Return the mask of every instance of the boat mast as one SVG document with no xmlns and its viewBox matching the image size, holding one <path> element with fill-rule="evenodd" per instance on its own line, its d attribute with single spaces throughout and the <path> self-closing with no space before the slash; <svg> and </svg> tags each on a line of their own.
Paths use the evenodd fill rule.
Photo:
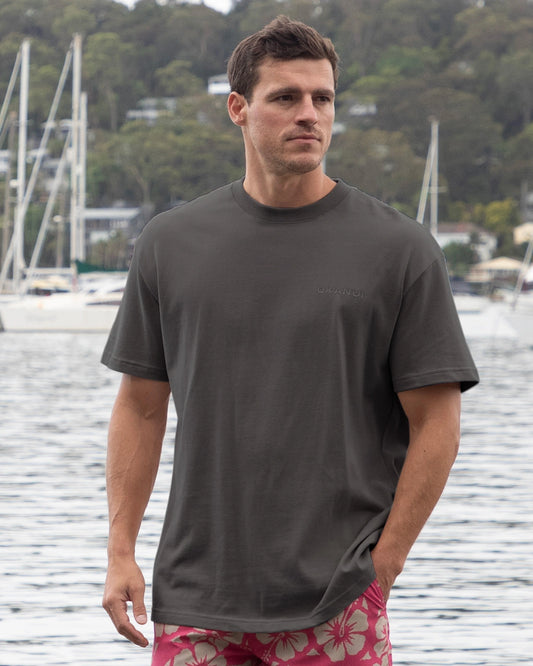
<svg viewBox="0 0 533 666">
<path fill-rule="evenodd" d="M 21 49 L 19 49 L 12 72 L 4 100 L 0 112 L 0 144 L 2 143 L 6 127 L 4 123 L 9 111 L 9 105 L 11 101 L 13 92 L 20 69 L 21 55 Z"/>
<path fill-rule="evenodd" d="M 438 230 L 438 196 L 439 192 L 438 179 L 438 154 L 439 132 L 439 122 L 433 118 L 431 120 L 431 138 L 427 156 L 422 188 L 416 220 L 423 225 L 428 194 L 430 194 L 430 231 L 436 237 Z"/>
<path fill-rule="evenodd" d="M 41 252 L 44 243 L 45 237 L 56 201 L 57 195 L 63 182 L 64 171 L 68 156 L 68 149 L 70 145 L 71 135 L 71 130 L 70 128 L 68 134 L 65 140 L 61 156 L 52 185 L 33 252 L 27 271 L 26 279 L 22 288 L 21 293 L 26 294 L 28 290 L 34 274 Z"/>
<path fill-rule="evenodd" d="M 439 147 L 439 124 L 437 120 L 432 119 L 431 124 L 431 142 L 434 146 L 434 157 L 432 167 L 430 194 L 430 232 L 436 237 L 438 230 L 438 192 L 439 194 L 438 177 Z"/>
<path fill-rule="evenodd" d="M 511 303 L 512 309 L 515 309 L 519 297 L 529 269 L 532 261 L 533 251 L 533 237 L 531 235 L 527 248 L 515 286 Z"/>
<path fill-rule="evenodd" d="M 86 193 L 86 172 L 87 150 L 87 116 L 88 100 L 86 92 L 82 92 L 80 98 L 80 139 L 79 143 L 80 147 L 79 154 L 79 181 L 78 200 L 79 204 L 78 211 L 79 233 L 80 244 L 79 247 L 80 260 L 85 262 L 86 258 L 85 225 Z"/>
<path fill-rule="evenodd" d="M 49 136 L 55 121 L 55 116 L 69 69 L 72 61 L 72 111 L 71 128 L 69 132 L 71 153 L 70 157 L 71 175 L 71 262 L 85 259 L 85 176 L 86 151 L 87 95 L 81 92 L 81 74 L 82 44 L 81 35 L 75 34 L 64 64 L 38 151 L 36 161 L 26 188 L 27 123 L 29 82 L 29 40 L 24 41 L 19 51 L 8 89 L 8 95 L 0 111 L 0 139 L 3 134 L 2 127 L 16 79 L 20 69 L 20 94 L 17 193 L 13 235 L 3 261 L 0 277 L 0 291 L 5 282 L 9 265 L 13 263 L 13 288 L 16 293 L 22 293 L 22 275 L 26 265 L 24 259 L 24 220 L 46 149 Z M 32 257 L 32 272 L 35 268 L 34 257 L 38 257 L 42 246 L 42 239 Z M 47 219 L 44 225 L 45 231 L 48 223 Z"/>
<path fill-rule="evenodd" d="M 84 260 L 85 250 L 84 238 L 81 233 L 80 179 L 81 175 L 80 161 L 81 145 L 81 118 L 80 114 L 81 104 L 81 77 L 82 55 L 82 40 L 81 35 L 77 33 L 73 39 L 74 56 L 73 61 L 72 96 L 72 140 L 71 163 L 71 190 L 70 213 L 70 256 L 72 265 L 77 260 Z"/>
<path fill-rule="evenodd" d="M 12 112 L 7 122 L 8 142 L 7 146 L 8 154 L 8 159 L 4 192 L 4 216 L 2 234 L 2 250 L 0 258 L 0 266 L 4 264 L 7 255 L 11 222 L 11 183 L 12 177 L 13 155 L 15 143 L 16 117 L 16 113 Z"/>
<path fill-rule="evenodd" d="M 42 160 L 45 154 L 51 130 L 55 125 L 55 119 L 57 111 L 71 64 L 73 50 L 72 45 L 66 55 L 63 67 L 56 90 L 39 147 L 37 157 L 33 167 L 27 189 L 25 194 L 23 215 L 26 215 L 29 204 L 37 179 Z M 57 175 L 52 187 L 33 252 L 26 274 L 25 285 L 20 289 L 20 293 L 26 293 L 33 276 L 42 248 L 48 225 L 51 210 L 50 206 L 54 206 L 57 193 L 62 180 L 56 185 Z M 62 155 L 57 171 L 63 173 L 63 159 Z M 70 128 L 65 146 L 70 145 L 72 130 Z"/>
<path fill-rule="evenodd" d="M 19 104 L 19 123 L 17 169 L 17 186 L 16 209 L 13 236 L 14 245 L 13 268 L 13 282 L 15 293 L 20 290 L 22 274 L 25 265 L 24 258 L 24 201 L 26 178 L 27 127 L 28 111 L 29 76 L 30 52 L 30 40 L 24 40 L 21 47 L 20 95 Z"/>
</svg>

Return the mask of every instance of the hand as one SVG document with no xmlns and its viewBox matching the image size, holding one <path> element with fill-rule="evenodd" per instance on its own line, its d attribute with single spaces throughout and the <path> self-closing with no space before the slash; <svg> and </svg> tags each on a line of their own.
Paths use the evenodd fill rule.
<svg viewBox="0 0 533 666">
<path fill-rule="evenodd" d="M 149 642 L 143 634 L 137 630 L 130 621 L 127 612 L 128 602 L 132 602 L 134 618 L 140 625 L 147 624 L 147 615 L 144 603 L 145 581 L 140 569 L 134 560 L 127 560 L 117 560 L 109 564 L 102 605 L 109 615 L 119 633 L 135 644 L 141 647 L 147 647 Z"/>
<path fill-rule="evenodd" d="M 398 563 L 395 558 L 389 557 L 385 549 L 380 547 L 379 541 L 375 548 L 372 550 L 371 555 L 378 582 L 383 594 L 386 603 L 389 599 L 392 587 L 398 575 L 401 573 L 403 566 Z"/>
</svg>

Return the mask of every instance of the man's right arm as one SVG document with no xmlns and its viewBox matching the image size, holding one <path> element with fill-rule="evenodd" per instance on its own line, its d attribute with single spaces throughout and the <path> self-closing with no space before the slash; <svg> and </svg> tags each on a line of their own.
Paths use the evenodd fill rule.
<svg viewBox="0 0 533 666">
<path fill-rule="evenodd" d="M 114 405 L 109 427 L 108 448 L 106 474 L 109 515 L 108 565 L 103 604 L 118 631 L 132 642 L 145 648 L 148 644 L 147 639 L 131 623 L 127 614 L 127 603 L 132 602 L 134 618 L 142 625 L 147 621 L 144 600 L 144 579 L 135 559 L 135 544 L 140 527 L 156 478 L 165 431 L 170 390 L 168 383 L 124 375 Z"/>
</svg>

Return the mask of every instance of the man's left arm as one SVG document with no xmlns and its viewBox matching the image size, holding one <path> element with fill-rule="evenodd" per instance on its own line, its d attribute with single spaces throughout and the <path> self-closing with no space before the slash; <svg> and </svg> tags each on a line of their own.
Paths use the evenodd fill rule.
<svg viewBox="0 0 533 666">
<path fill-rule="evenodd" d="M 400 392 L 398 396 L 409 423 L 410 440 L 404 465 L 399 480 L 391 511 L 379 540 L 372 552 L 372 557 L 377 576 L 384 595 L 387 600 L 394 581 L 401 572 L 409 552 L 441 495 L 458 451 L 460 432 L 460 413 L 461 397 L 459 384 L 441 384 Z"/>
</svg>

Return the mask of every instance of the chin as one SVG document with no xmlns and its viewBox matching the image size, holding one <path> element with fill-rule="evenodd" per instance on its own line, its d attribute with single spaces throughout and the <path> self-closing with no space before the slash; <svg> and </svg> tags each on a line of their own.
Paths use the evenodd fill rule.
<svg viewBox="0 0 533 666">
<path fill-rule="evenodd" d="M 311 172 L 315 170 L 320 166 L 322 162 L 322 158 L 313 158 L 315 159 L 299 160 L 292 160 L 286 164 L 288 171 L 294 173 L 298 173 L 303 174 Z"/>
</svg>

